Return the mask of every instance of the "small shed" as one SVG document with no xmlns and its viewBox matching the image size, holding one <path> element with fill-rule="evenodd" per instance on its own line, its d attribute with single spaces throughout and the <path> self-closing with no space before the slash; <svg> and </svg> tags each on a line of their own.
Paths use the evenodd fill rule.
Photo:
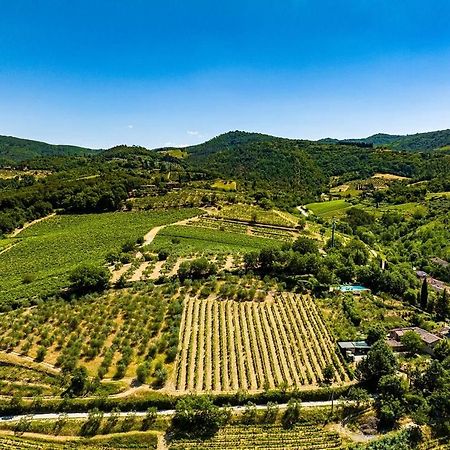
<svg viewBox="0 0 450 450">
<path fill-rule="evenodd" d="M 362 358 L 366 356 L 371 347 L 366 341 L 341 341 L 337 343 L 341 352 L 346 359 L 350 361 L 355 361 Z"/>
</svg>

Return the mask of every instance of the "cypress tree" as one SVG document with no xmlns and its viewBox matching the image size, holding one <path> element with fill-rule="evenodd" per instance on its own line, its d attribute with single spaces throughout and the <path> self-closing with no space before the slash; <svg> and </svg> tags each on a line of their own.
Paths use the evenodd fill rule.
<svg viewBox="0 0 450 450">
<path fill-rule="evenodd" d="M 425 279 L 424 277 L 421 289 L 420 298 L 420 305 L 423 310 L 426 310 L 428 305 L 428 285 L 426 277 Z"/>
</svg>

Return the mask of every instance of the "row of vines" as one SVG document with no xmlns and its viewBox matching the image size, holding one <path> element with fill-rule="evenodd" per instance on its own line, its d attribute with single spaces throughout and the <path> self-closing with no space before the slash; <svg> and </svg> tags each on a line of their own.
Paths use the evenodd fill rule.
<svg viewBox="0 0 450 450">
<path fill-rule="evenodd" d="M 190 297 L 186 299 L 182 320 L 180 340 L 181 351 L 178 355 L 175 384 L 177 389 L 183 391 L 220 391 L 255 390 L 285 386 L 317 385 L 324 381 L 323 371 L 328 365 L 333 368 L 335 382 L 339 383 L 348 381 L 348 376 L 344 366 L 335 351 L 335 344 L 330 336 L 318 311 L 310 297 L 285 293 L 277 296 L 273 301 L 253 302 L 239 302 L 228 300 L 203 299 Z"/>
</svg>

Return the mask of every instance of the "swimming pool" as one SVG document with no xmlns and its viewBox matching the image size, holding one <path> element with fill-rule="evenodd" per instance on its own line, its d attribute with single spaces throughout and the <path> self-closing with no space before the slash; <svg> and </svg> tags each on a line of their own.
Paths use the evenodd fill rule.
<svg viewBox="0 0 450 450">
<path fill-rule="evenodd" d="M 369 289 L 361 285 L 343 285 L 339 286 L 339 291 L 344 292 L 356 292 L 369 291 Z"/>
</svg>

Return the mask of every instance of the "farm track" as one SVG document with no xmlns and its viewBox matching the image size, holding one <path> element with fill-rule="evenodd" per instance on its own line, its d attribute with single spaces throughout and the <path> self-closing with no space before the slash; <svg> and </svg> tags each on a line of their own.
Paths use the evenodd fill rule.
<svg viewBox="0 0 450 450">
<path fill-rule="evenodd" d="M 9 237 L 13 238 L 18 236 L 21 232 L 34 225 L 50 218 L 56 216 L 56 212 L 46 216 L 26 223 L 24 225 L 22 228 L 18 228 L 12 232 L 9 236 Z"/>
<path fill-rule="evenodd" d="M 140 281 L 143 277 L 143 275 L 145 271 L 150 264 L 150 261 L 144 261 L 134 273 L 130 279 L 131 282 Z"/>
</svg>

